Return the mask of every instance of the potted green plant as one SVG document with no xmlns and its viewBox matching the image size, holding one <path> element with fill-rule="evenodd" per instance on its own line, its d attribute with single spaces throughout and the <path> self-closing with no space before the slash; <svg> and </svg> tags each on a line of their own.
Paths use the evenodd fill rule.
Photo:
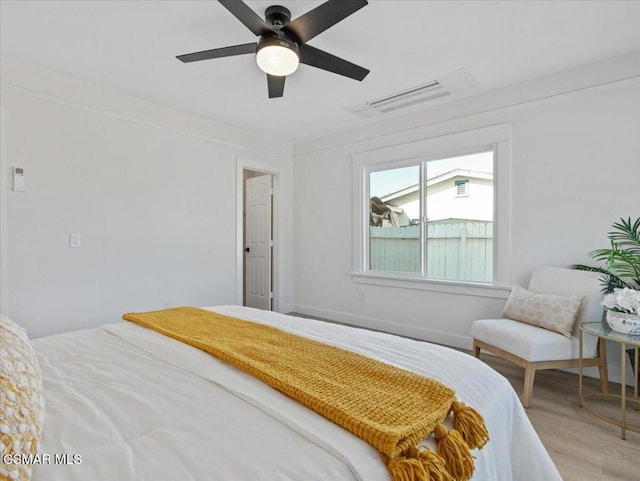
<svg viewBox="0 0 640 481">
<path fill-rule="evenodd" d="M 573 265 L 573 269 L 603 273 L 602 282 L 605 298 L 603 304 L 607 310 L 607 321 L 612 329 L 618 332 L 640 335 L 640 217 L 633 222 L 630 217 L 626 219 L 622 218 L 612 225 L 612 231 L 607 233 L 612 247 L 604 249 L 597 249 L 589 253 L 589 257 L 604 262 L 605 267 L 597 267 L 579 264 Z"/>
</svg>

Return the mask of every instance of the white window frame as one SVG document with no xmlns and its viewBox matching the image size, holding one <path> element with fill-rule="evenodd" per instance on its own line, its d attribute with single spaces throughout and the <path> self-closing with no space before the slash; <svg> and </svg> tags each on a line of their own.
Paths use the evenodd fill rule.
<svg viewBox="0 0 640 481">
<path fill-rule="evenodd" d="M 429 138 L 352 155 L 353 181 L 353 261 L 352 278 L 354 282 L 387 286 L 502 298 L 507 298 L 509 290 L 509 273 L 511 258 L 511 146 L 512 124 L 500 124 L 492 126 Z M 494 150 L 494 258 L 493 281 L 485 283 L 468 281 L 431 279 L 425 277 L 420 273 L 370 271 L 368 263 L 369 188 L 369 176 L 371 172 L 419 164 L 423 161 L 457 156 L 489 150 Z M 421 193 L 424 189 L 424 178 L 421 174 Z M 424 212 L 420 211 L 424 231 Z M 425 255 L 423 245 L 421 257 Z"/>
</svg>

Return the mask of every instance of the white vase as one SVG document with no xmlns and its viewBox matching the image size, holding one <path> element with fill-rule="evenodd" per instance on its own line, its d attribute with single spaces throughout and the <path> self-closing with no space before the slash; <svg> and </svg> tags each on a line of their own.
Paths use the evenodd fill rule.
<svg viewBox="0 0 640 481">
<path fill-rule="evenodd" d="M 640 315 L 635 314 L 623 313 L 610 310 L 607 310 L 606 320 L 611 329 L 619 333 L 630 335 L 640 335 Z"/>
</svg>

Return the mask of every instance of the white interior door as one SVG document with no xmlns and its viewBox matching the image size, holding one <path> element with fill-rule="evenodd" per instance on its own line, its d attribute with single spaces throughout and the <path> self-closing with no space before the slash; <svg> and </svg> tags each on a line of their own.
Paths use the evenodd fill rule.
<svg viewBox="0 0 640 481">
<path fill-rule="evenodd" d="M 245 301 L 247 306 L 271 311 L 272 295 L 271 283 L 272 231 L 272 175 L 264 175 L 247 179 L 245 183 L 246 204 L 246 227 L 245 238 L 246 286 Z"/>
</svg>

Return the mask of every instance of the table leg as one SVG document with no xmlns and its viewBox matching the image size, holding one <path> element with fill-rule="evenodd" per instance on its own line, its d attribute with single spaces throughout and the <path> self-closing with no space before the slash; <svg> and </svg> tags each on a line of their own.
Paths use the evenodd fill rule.
<svg viewBox="0 0 640 481">
<path fill-rule="evenodd" d="M 634 378 L 635 376 L 634 383 L 634 409 L 637 411 L 639 407 L 638 390 L 639 380 L 640 376 L 638 376 L 639 370 L 638 372 L 639 366 L 638 362 L 639 358 L 639 349 L 637 345 L 634 350 L 635 351 L 634 356 Z"/>
<path fill-rule="evenodd" d="M 581 407 L 583 406 L 583 333 L 582 329 L 579 329 L 579 393 L 578 406 Z"/>
<path fill-rule="evenodd" d="M 621 366 L 621 437 L 624 441 L 626 438 L 625 434 L 626 426 L 626 353 L 625 344 L 623 341 L 621 344 L 622 359 Z"/>
</svg>

